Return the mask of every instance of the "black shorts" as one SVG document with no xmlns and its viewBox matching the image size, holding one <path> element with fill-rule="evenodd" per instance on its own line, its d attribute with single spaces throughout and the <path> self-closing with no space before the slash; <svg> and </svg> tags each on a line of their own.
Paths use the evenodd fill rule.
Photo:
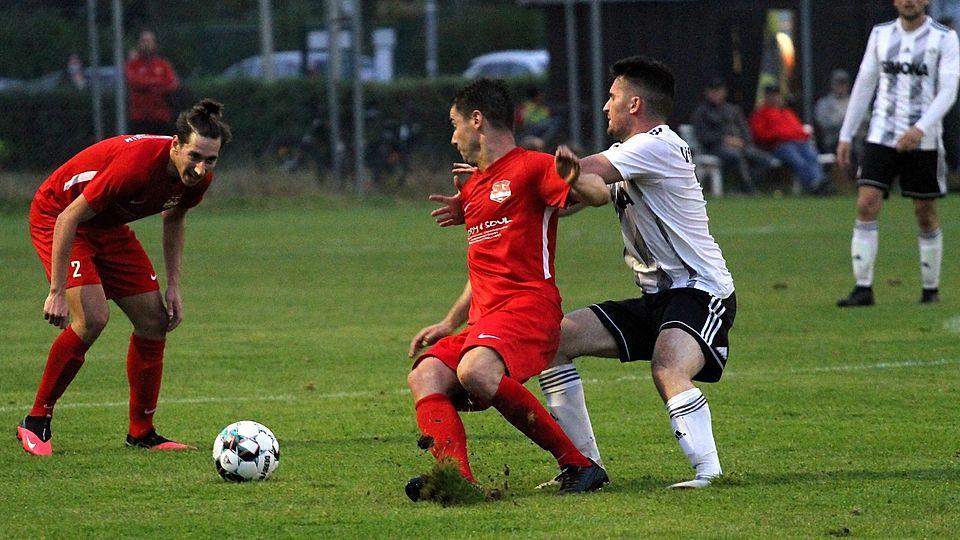
<svg viewBox="0 0 960 540">
<path fill-rule="evenodd" d="M 902 196 L 917 199 L 928 199 L 944 197 L 947 192 L 945 159 L 941 152 L 934 150 L 919 150 L 901 153 L 887 146 L 870 143 L 866 143 L 857 176 L 859 185 L 871 186 L 883 190 L 884 198 L 888 198 L 894 181 L 898 176 Z"/>
<path fill-rule="evenodd" d="M 692 379 L 704 382 L 716 382 L 721 378 L 728 356 L 729 349 L 728 332 L 732 327 L 736 313 L 736 293 L 723 300 L 701 290 L 691 288 L 681 288 L 621 301 L 609 301 L 589 306 L 617 343 L 620 361 L 651 360 L 657 337 L 662 330 L 669 328 L 680 328 L 698 340 L 705 359 L 705 366 Z"/>
</svg>

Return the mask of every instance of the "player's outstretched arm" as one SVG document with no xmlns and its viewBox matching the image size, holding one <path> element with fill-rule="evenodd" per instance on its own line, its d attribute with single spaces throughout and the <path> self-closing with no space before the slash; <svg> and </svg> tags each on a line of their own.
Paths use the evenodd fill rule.
<svg viewBox="0 0 960 540">
<path fill-rule="evenodd" d="M 460 178 L 461 173 L 469 175 L 476 171 L 476 167 L 465 163 L 454 163 L 452 168 L 454 185 L 457 190 L 457 194 L 450 196 L 435 194 L 431 194 L 428 198 L 432 201 L 437 202 L 443 205 L 431 212 L 431 215 L 441 227 L 460 225 L 464 224 L 464 217 L 460 197 L 460 193 L 463 183 Z"/>
<path fill-rule="evenodd" d="M 472 294 L 472 290 L 469 280 L 463 291 L 446 316 L 439 322 L 425 327 L 418 332 L 411 341 L 408 353 L 409 358 L 413 358 L 419 350 L 436 342 L 440 339 L 451 334 L 458 328 L 467 321 Z"/>
<path fill-rule="evenodd" d="M 601 206 L 610 201 L 609 191 L 603 179 L 598 175 L 591 173 L 585 173 L 581 168 L 580 160 L 572 150 L 564 145 L 559 145 L 555 154 L 555 165 L 558 175 L 568 183 L 577 200 L 591 206 Z"/>
</svg>

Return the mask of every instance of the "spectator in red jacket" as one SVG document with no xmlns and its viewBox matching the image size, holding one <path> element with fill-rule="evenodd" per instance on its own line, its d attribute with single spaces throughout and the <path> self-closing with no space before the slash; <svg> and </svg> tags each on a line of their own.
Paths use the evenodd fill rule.
<svg viewBox="0 0 960 540">
<path fill-rule="evenodd" d="M 173 117 L 172 94 L 179 88 L 179 80 L 170 62 L 157 54 L 157 41 L 154 32 L 144 29 L 140 34 L 136 50 L 132 54 L 126 65 L 126 76 L 129 94 L 128 116 L 129 120 L 128 132 L 134 134 L 170 134 L 173 130 Z"/>
<path fill-rule="evenodd" d="M 810 134 L 796 114 L 784 105 L 779 87 L 775 85 L 769 85 L 765 88 L 764 103 L 754 111 L 750 119 L 750 125 L 755 143 L 760 147 L 767 150 L 790 167 L 800 180 L 808 192 L 819 195 L 828 194 L 830 189 L 816 152 L 810 141 Z"/>
</svg>

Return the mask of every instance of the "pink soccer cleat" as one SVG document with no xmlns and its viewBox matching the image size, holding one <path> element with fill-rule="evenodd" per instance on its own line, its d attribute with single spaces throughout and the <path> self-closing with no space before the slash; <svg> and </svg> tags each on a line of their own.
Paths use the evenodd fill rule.
<svg viewBox="0 0 960 540">
<path fill-rule="evenodd" d="M 138 448 L 143 448 L 155 451 L 168 451 L 195 450 L 196 447 L 170 440 L 157 434 L 155 430 L 151 430 L 149 433 L 142 437 L 136 438 L 129 434 L 127 435 L 126 442 L 127 446 Z"/>
<path fill-rule="evenodd" d="M 17 437 L 21 442 L 24 450 L 29 454 L 36 456 L 51 456 L 53 452 L 52 447 L 52 434 L 50 428 L 50 418 L 46 417 L 31 417 L 27 416 L 17 425 Z"/>
</svg>

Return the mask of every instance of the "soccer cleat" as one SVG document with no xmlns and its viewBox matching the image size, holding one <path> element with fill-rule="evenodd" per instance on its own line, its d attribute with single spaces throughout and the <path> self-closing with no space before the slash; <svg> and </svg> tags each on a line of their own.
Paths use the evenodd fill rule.
<svg viewBox="0 0 960 540">
<path fill-rule="evenodd" d="M 411 501 L 416 502 L 422 498 L 422 490 L 425 484 L 425 478 L 423 475 L 419 475 L 412 478 L 408 481 L 405 487 L 405 493 Z"/>
<path fill-rule="evenodd" d="M 939 303 L 939 294 L 938 289 L 926 289 L 926 288 L 922 290 L 922 294 L 919 303 L 922 304 L 930 304 Z"/>
<path fill-rule="evenodd" d="M 52 447 L 52 433 L 50 427 L 51 418 L 47 417 L 41 417 L 25 416 L 17 426 L 17 438 L 20 440 L 24 450 L 29 454 L 37 456 L 51 456 L 53 452 Z"/>
<path fill-rule="evenodd" d="M 196 447 L 170 440 L 157 434 L 155 430 L 151 430 L 145 437 L 136 438 L 128 434 L 126 440 L 126 445 L 130 447 L 141 448 L 158 451 L 194 450 Z"/>
<path fill-rule="evenodd" d="M 580 493 L 599 490 L 610 481 L 605 470 L 591 459 L 589 466 L 583 467 L 568 465 L 562 467 L 561 472 L 560 488 L 557 494 L 567 494 Z"/>
<path fill-rule="evenodd" d="M 561 484 L 561 480 L 564 473 L 559 473 L 553 478 L 536 486 L 535 489 L 539 490 L 544 489 L 549 487 L 558 486 Z"/>
<path fill-rule="evenodd" d="M 677 483 L 670 485 L 667 489 L 675 490 L 698 489 L 702 489 L 711 485 L 712 480 L 717 477 L 696 477 L 695 479 Z"/>
<path fill-rule="evenodd" d="M 870 306 L 875 304 L 873 292 L 871 287 L 856 286 L 848 297 L 838 300 L 837 305 L 839 307 L 847 307 Z"/>
</svg>

